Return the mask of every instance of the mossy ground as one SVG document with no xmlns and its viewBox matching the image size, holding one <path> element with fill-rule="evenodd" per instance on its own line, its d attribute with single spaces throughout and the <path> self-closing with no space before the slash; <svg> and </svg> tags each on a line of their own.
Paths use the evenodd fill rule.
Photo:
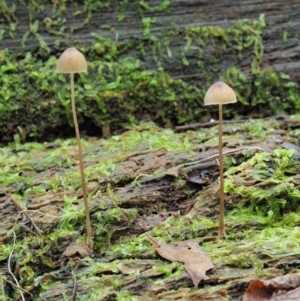
<svg viewBox="0 0 300 301">
<path fill-rule="evenodd" d="M 56 141 L 52 143 L 32 143 L 20 144 L 18 140 L 0 150 L 0 205 L 1 211 L 0 234 L 0 288 L 3 300 L 15 300 L 21 293 L 13 286 L 14 280 L 8 270 L 8 265 L 22 288 L 31 292 L 32 296 L 26 294 L 26 300 L 69 300 L 76 293 L 76 300 L 195 300 L 201 296 L 204 300 L 238 300 L 248 283 L 256 277 L 269 278 L 299 270 L 299 261 L 300 145 L 299 137 L 300 125 L 299 116 L 269 121 L 259 120 L 224 125 L 224 153 L 226 165 L 226 235 L 224 239 L 218 238 L 218 165 L 216 161 L 217 145 L 217 126 L 181 133 L 159 128 L 151 123 L 144 123 L 121 135 L 105 140 L 87 138 L 82 140 L 85 156 L 86 176 L 94 239 L 94 256 L 65 258 L 62 254 L 73 241 L 85 242 L 84 217 L 76 143 L 74 139 Z M 146 233 L 160 241 L 173 242 L 193 238 L 204 248 L 214 263 L 214 269 L 208 273 L 210 279 L 195 289 L 189 276 L 180 262 L 168 262 L 157 255 L 146 237 Z M 28 219 L 17 208 L 13 201 L 18 203 L 43 233 L 39 233 Z"/>
</svg>

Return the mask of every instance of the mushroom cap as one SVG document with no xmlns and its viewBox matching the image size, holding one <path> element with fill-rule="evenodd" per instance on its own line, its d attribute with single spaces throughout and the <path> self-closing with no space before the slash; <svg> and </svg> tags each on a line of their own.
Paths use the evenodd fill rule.
<svg viewBox="0 0 300 301">
<path fill-rule="evenodd" d="M 70 47 L 72 48 L 67 48 L 61 55 L 59 59 L 56 67 L 56 71 L 63 73 L 72 73 L 87 72 L 87 64 L 86 60 L 81 52 L 80 52 L 74 47 Z"/>
<path fill-rule="evenodd" d="M 204 105 L 222 104 L 238 102 L 237 101 L 235 93 L 232 88 L 225 83 L 221 81 L 218 81 L 210 86 L 205 95 L 204 100 Z"/>
</svg>

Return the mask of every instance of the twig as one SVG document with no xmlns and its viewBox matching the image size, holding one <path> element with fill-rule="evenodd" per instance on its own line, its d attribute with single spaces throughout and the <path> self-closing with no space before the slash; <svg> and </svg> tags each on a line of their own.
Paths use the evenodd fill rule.
<svg viewBox="0 0 300 301">
<path fill-rule="evenodd" d="M 154 248 L 158 248 L 160 245 L 161 244 L 152 237 L 147 234 L 145 234 L 147 239 L 148 239 Z"/>
<path fill-rule="evenodd" d="M 2 278 L 3 280 L 11 285 L 16 288 L 24 292 L 25 293 L 29 294 L 32 298 L 33 296 L 29 291 L 17 286 L 16 284 L 7 279 L 3 277 Z M 3 297 L 4 295 L 4 286 L 3 288 Z"/>
<path fill-rule="evenodd" d="M 25 299 L 22 291 L 25 291 L 25 292 L 30 294 L 31 295 L 29 292 L 24 290 L 19 284 L 11 269 L 11 261 L 13 252 L 15 247 L 16 239 L 16 234 L 14 230 L 15 227 L 18 220 L 19 215 L 20 215 L 26 212 L 23 210 L 19 212 L 15 220 L 14 224 L 12 228 L 13 234 L 13 243 L 11 251 L 8 258 L 8 271 L 14 280 L 16 284 L 17 285 L 13 285 L 20 290 L 21 295 L 21 299 L 24 301 L 26 301 Z M 12 199 L 11 199 L 17 207 L 19 209 L 22 207 L 16 202 Z M 34 210 L 35 212 L 42 213 L 42 212 L 35 210 Z M 49 216 L 51 216 L 52 215 L 47 215 Z M 42 232 L 44 231 L 39 230 Z M 8 281 L 7 279 L 4 280 Z M 46 215 L 48 214 L 44 214 Z M 31 221 L 31 218 L 30 219 Z"/>
<path fill-rule="evenodd" d="M 39 279 L 31 285 L 31 287 L 26 290 L 28 291 L 24 291 L 29 294 L 33 297 L 34 296 L 30 293 L 33 291 L 38 287 L 39 287 L 41 283 L 48 279 L 48 278 L 53 275 L 49 274 L 51 273 L 43 275 L 40 279 Z M 15 301 L 19 301 L 20 299 L 20 297 L 19 297 L 15 299 Z"/>
<path fill-rule="evenodd" d="M 79 260 L 76 265 L 72 274 L 73 282 L 74 282 L 73 286 L 72 299 L 70 300 L 75 301 L 76 301 L 77 292 L 78 288 L 78 284 L 77 279 L 75 273 L 78 269 L 82 262 L 80 261 L 82 260 Z"/>
<path fill-rule="evenodd" d="M 226 151 L 222 152 L 222 155 L 230 154 L 233 153 L 245 150 L 256 150 L 267 151 L 261 147 L 250 147 L 244 146 L 246 147 L 243 147 Z M 220 155 L 219 154 L 215 154 L 213 155 L 212 155 L 203 159 L 201 159 L 197 161 L 186 163 L 179 165 L 180 167 L 183 166 L 187 166 L 196 164 L 212 159 L 216 158 Z"/>
<path fill-rule="evenodd" d="M 34 229 L 36 233 L 40 236 L 43 236 L 44 234 L 44 232 L 40 229 L 38 227 L 33 220 L 28 214 L 26 209 L 22 208 L 22 206 L 12 198 L 9 198 L 14 204 L 22 214 L 23 220 L 23 221 L 25 220 L 29 222 Z"/>
<path fill-rule="evenodd" d="M 111 186 L 109 183 L 107 186 L 107 192 L 115 207 L 118 208 L 120 207 L 118 205 L 114 198 L 113 194 L 111 190 Z M 125 212 L 123 210 L 122 213 L 125 218 L 127 222 L 129 222 L 129 218 Z"/>
<path fill-rule="evenodd" d="M 1 277 L 1 287 L 3 299 L 3 301 L 5 301 L 5 292 L 4 288 L 3 277 L 2 272 L 0 275 L 1 275 L 0 279 Z"/>
<path fill-rule="evenodd" d="M 9 255 L 8 262 L 8 271 L 14 280 L 18 289 L 20 290 L 21 297 L 23 301 L 27 301 L 25 299 L 22 291 L 23 289 L 21 288 L 17 279 L 13 273 L 11 269 L 11 260 L 13 252 L 15 246 L 16 238 L 16 234 L 14 230 L 15 224 L 16 226 L 17 219 L 16 219 L 12 229 L 13 233 L 13 245 L 11 251 Z M 22 215 L 22 211 L 21 210 L 18 214 L 18 217 L 21 213 Z"/>
<path fill-rule="evenodd" d="M 75 273 L 81 264 L 81 260 L 78 261 L 75 267 L 73 272 L 72 272 L 66 268 L 63 264 L 65 263 L 65 261 L 64 259 L 61 263 L 61 269 L 67 273 L 67 274 L 71 276 L 68 277 L 71 277 L 73 281 L 73 285 L 72 296 L 71 301 L 76 301 L 78 286 L 77 278 L 76 277 Z"/>
<path fill-rule="evenodd" d="M 74 243 L 75 243 L 77 239 L 81 234 L 82 236 L 82 234 L 84 231 L 86 227 L 86 225 L 83 225 L 77 232 L 74 236 L 71 242 Z"/>
<path fill-rule="evenodd" d="M 208 121 L 210 122 L 198 123 L 191 124 L 180 126 L 176 126 L 174 129 L 175 132 L 190 130 L 194 130 L 200 128 L 210 127 L 219 124 L 219 121 Z M 271 116 L 263 118 L 256 118 L 251 120 L 268 120 L 272 119 L 276 120 L 285 119 L 288 117 L 283 115 L 279 115 L 277 116 Z M 250 120 L 248 119 L 243 119 L 239 120 L 225 120 L 224 119 L 223 124 L 242 123 L 247 122 Z"/>
</svg>

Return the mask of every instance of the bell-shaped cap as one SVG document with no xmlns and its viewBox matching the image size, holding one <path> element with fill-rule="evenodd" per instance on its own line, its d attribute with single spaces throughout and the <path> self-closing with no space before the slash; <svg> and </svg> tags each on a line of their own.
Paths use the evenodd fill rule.
<svg viewBox="0 0 300 301">
<path fill-rule="evenodd" d="M 237 102 L 236 96 L 235 93 L 232 88 L 225 83 L 221 81 L 219 81 L 210 86 L 210 87 L 207 91 L 204 98 L 204 105 L 224 104 Z"/>
<path fill-rule="evenodd" d="M 56 67 L 56 71 L 63 73 L 72 73 L 87 72 L 87 64 L 86 60 L 81 52 L 80 52 L 74 47 L 72 47 L 67 49 L 61 54 Z"/>
</svg>

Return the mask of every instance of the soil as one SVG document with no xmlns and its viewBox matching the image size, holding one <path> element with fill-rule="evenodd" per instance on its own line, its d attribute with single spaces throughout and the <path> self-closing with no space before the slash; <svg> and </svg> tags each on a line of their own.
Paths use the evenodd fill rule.
<svg viewBox="0 0 300 301">
<path fill-rule="evenodd" d="M 217 126 L 197 125 L 197 130 L 184 128 L 179 132 L 157 128 L 154 124 L 145 124 L 132 130 L 106 140 L 89 137 L 83 141 L 88 194 L 94 245 L 91 251 L 86 245 L 84 209 L 80 184 L 79 165 L 75 140 L 58 140 L 54 142 L 39 144 L 35 143 L 15 144 L 2 148 L 0 162 L 1 169 L 0 186 L 0 289 L 1 300 L 223 300 L 240 300 L 252 279 L 267 279 L 299 271 L 299 253 L 298 246 L 300 219 L 296 215 L 300 201 L 300 117 L 279 116 L 272 119 L 243 122 L 228 122 L 223 126 L 224 142 L 226 205 L 225 219 L 226 237 L 218 237 L 219 204 Z M 192 239 L 196 240 L 212 260 L 214 267 L 207 272 L 208 279 L 202 281 L 197 288 L 181 262 L 171 262 L 158 255 L 146 235 L 165 243 L 171 243 Z"/>
</svg>

